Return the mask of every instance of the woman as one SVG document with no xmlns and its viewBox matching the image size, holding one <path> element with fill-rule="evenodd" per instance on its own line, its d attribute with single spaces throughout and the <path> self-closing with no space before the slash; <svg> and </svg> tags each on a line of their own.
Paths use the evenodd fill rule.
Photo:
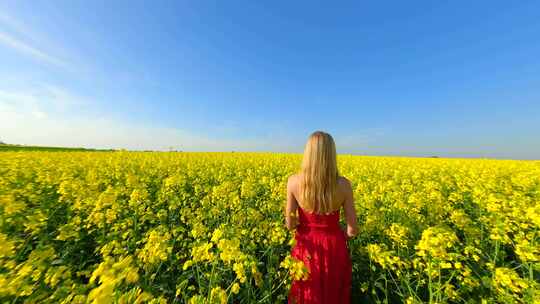
<svg viewBox="0 0 540 304">
<path fill-rule="evenodd" d="M 287 184 L 287 198 L 285 222 L 289 230 L 296 229 L 295 237 L 296 243 L 291 252 L 292 256 L 304 262 L 309 272 L 308 280 L 293 281 L 289 292 L 288 303 L 350 303 L 350 296 L 352 267 L 346 240 L 358 234 L 357 220 L 351 184 L 349 180 L 339 175 L 337 167 L 335 142 L 328 133 L 317 131 L 311 134 L 306 144 L 300 172 L 289 177 Z M 343 207 L 347 224 L 347 232 L 343 231 L 339 224 L 340 208 Z M 298 217 L 295 216 L 298 210 Z"/>
</svg>

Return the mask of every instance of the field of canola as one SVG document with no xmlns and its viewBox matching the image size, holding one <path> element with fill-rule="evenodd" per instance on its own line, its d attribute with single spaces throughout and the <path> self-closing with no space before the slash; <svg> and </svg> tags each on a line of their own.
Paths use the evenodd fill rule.
<svg viewBox="0 0 540 304">
<path fill-rule="evenodd" d="M 291 279 L 309 276 L 306 267 L 288 256 L 294 235 L 285 229 L 283 215 L 287 177 L 299 168 L 302 155 L 273 153 L 75 152 L 0 152 L 0 303 L 284 303 Z M 528 161 L 339 156 L 338 161 L 339 172 L 352 182 L 361 231 L 358 237 L 348 242 L 353 262 L 353 303 L 540 303 L 540 161 Z"/>
</svg>

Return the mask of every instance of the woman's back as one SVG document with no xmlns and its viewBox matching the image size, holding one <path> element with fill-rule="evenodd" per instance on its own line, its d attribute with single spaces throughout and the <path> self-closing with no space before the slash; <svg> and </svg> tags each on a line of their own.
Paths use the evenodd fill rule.
<svg viewBox="0 0 540 304">
<path fill-rule="evenodd" d="M 290 176 L 290 182 L 292 182 L 293 189 L 291 189 L 296 200 L 299 206 L 303 207 L 306 212 L 317 213 L 331 213 L 335 211 L 339 211 L 340 208 L 343 207 L 346 196 L 348 180 L 342 176 L 338 176 L 336 180 L 336 187 L 335 196 L 331 203 L 330 211 L 324 212 L 317 212 L 316 204 L 308 204 L 308 202 L 304 202 L 301 193 L 301 182 L 304 177 L 302 173 L 301 173 L 294 174 Z M 313 205 L 313 209 L 308 208 L 309 205 Z"/>
<path fill-rule="evenodd" d="M 320 213 L 304 210 L 298 203 L 298 223 L 295 236 L 296 243 L 291 252 L 292 256 L 303 261 L 309 271 L 309 278 L 305 281 L 293 281 L 289 295 L 289 303 L 349 303 L 352 267 L 346 241 L 346 235 L 339 225 L 340 207 L 328 213 Z"/>
<path fill-rule="evenodd" d="M 352 266 L 346 242 L 348 236 L 353 236 L 357 233 L 356 220 L 351 183 L 345 178 L 339 176 L 335 145 L 332 137 L 327 133 L 318 130 L 310 135 L 304 151 L 300 173 L 290 176 L 287 182 L 287 203 L 285 207 L 285 217 L 287 229 L 296 229 L 295 237 L 296 242 L 290 254 L 304 263 L 308 270 L 308 278 L 304 280 L 293 280 L 289 295 L 289 303 L 346 303 L 350 303 L 350 295 L 352 271 Z M 341 230 L 339 223 L 340 209 L 343 205 L 347 226 L 347 232 Z"/>
<path fill-rule="evenodd" d="M 302 221 L 301 218 L 305 218 L 304 214 L 314 215 L 335 214 L 336 221 L 339 222 L 339 215 L 341 210 L 343 209 L 349 232 L 348 235 L 352 236 L 357 234 L 356 219 L 356 213 L 353 204 L 352 188 L 350 181 L 346 178 L 340 175 L 337 179 L 337 184 L 335 198 L 331 205 L 331 210 L 325 213 L 321 213 L 311 209 L 303 207 L 310 205 L 302 201 L 302 197 L 300 194 L 300 181 L 303 177 L 301 173 L 298 173 L 290 176 L 288 183 L 288 188 L 291 193 L 288 199 L 293 199 L 296 203 L 297 207 L 303 211 L 299 216 L 299 223 Z"/>
<path fill-rule="evenodd" d="M 342 231 L 339 225 L 339 210 L 336 210 L 327 214 L 320 214 L 312 212 L 308 212 L 304 210 L 300 207 L 298 210 L 299 216 L 299 224 L 297 227 L 297 231 L 306 232 L 312 231 L 325 232 L 329 233 L 337 231 Z"/>
</svg>

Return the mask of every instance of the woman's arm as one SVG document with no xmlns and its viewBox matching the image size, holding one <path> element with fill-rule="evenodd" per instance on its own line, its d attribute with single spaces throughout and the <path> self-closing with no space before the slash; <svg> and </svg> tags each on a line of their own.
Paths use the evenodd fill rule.
<svg viewBox="0 0 540 304">
<path fill-rule="evenodd" d="M 298 224 L 296 213 L 298 206 L 298 204 L 294 196 L 293 191 L 295 184 L 295 178 L 292 176 L 288 178 L 287 185 L 287 198 L 285 210 L 285 221 L 287 229 L 291 230 L 295 229 Z"/>
<path fill-rule="evenodd" d="M 347 235 L 350 239 L 355 236 L 359 233 L 357 222 L 357 218 L 356 211 L 354 205 L 354 200 L 352 188 L 351 184 L 349 180 L 345 178 L 345 198 L 344 207 L 345 215 L 347 226 Z"/>
</svg>

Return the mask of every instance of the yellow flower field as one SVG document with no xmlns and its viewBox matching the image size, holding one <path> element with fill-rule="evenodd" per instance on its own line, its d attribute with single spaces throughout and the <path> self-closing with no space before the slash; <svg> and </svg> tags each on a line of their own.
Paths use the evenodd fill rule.
<svg viewBox="0 0 540 304">
<path fill-rule="evenodd" d="M 294 236 L 285 229 L 283 215 L 287 177 L 299 169 L 300 154 L 254 153 L 119 152 L 0 152 L 0 302 L 8 303 L 283 303 L 292 278 L 305 279 L 310 274 L 303 265 L 289 256 Z M 338 155 L 340 173 L 352 181 L 361 233 L 349 243 L 353 266 L 353 303 L 540 303 L 540 161 L 375 157 Z"/>
</svg>

